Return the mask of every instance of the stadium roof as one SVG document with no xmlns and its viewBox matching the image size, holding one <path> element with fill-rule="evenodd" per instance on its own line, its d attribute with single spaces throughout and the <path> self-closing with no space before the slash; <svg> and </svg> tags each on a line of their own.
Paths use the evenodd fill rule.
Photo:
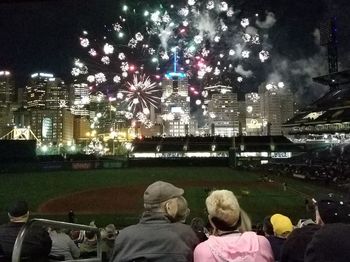
<svg viewBox="0 0 350 262">
<path fill-rule="evenodd" d="M 194 137 L 191 136 L 187 137 L 173 137 L 165 138 L 157 137 L 151 138 L 135 139 L 133 142 L 133 152 L 180 152 L 184 151 L 191 152 L 206 152 L 213 151 L 213 146 L 215 146 L 215 151 L 229 151 L 235 144 L 236 150 L 241 150 L 241 146 L 244 146 L 244 151 L 277 151 L 302 151 L 303 149 L 289 140 L 289 139 L 283 136 L 241 136 L 235 137 L 235 143 L 233 143 L 233 138 L 231 137 L 210 136 L 206 137 Z M 274 150 L 270 149 L 272 144 L 274 146 Z"/>
<path fill-rule="evenodd" d="M 307 125 L 328 124 L 337 123 L 350 122 L 350 106 L 346 107 L 340 107 L 336 108 L 328 109 L 324 111 L 313 111 L 303 112 L 299 113 L 296 115 L 290 120 L 283 124 L 284 127 L 300 125 Z"/>
<path fill-rule="evenodd" d="M 323 85 L 330 85 L 328 86 L 337 85 L 342 85 L 349 84 L 350 82 L 350 70 L 346 70 L 344 71 L 338 72 L 313 78 L 314 81 Z"/>
<path fill-rule="evenodd" d="M 344 71 L 330 74 L 314 78 L 315 82 L 332 87 L 326 94 L 308 106 L 298 112 L 294 117 L 283 124 L 283 127 L 304 126 L 310 125 L 327 124 L 349 122 L 350 120 L 350 70 L 346 70 Z"/>
</svg>

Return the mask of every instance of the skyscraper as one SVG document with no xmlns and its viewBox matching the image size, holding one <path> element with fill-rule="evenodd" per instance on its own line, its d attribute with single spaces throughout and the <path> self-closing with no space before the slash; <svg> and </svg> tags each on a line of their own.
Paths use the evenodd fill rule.
<svg viewBox="0 0 350 262">
<path fill-rule="evenodd" d="M 188 92 L 188 80 L 187 76 L 183 73 L 172 72 L 166 74 L 164 79 L 162 83 L 161 113 L 163 120 L 164 133 L 169 136 L 186 136 L 184 135 L 194 134 L 196 127 L 197 122 L 190 118 L 190 98 Z"/>
<path fill-rule="evenodd" d="M 294 112 L 293 108 L 294 102 L 293 96 L 290 90 L 286 88 L 282 82 L 281 82 L 276 85 L 274 84 L 269 84 L 265 86 L 259 86 L 259 95 L 261 96 L 263 108 L 263 112 L 262 114 L 264 119 L 267 123 L 266 132 L 267 135 L 282 135 L 282 124 L 288 119 L 292 117 Z"/>
<path fill-rule="evenodd" d="M 66 87 L 64 82 L 59 78 L 55 78 L 52 74 L 44 73 L 36 73 L 31 75 L 29 82 L 25 88 L 24 95 L 25 106 L 30 109 L 30 108 L 43 109 L 56 109 L 66 107 L 68 107 L 68 90 Z"/>
<path fill-rule="evenodd" d="M 246 93 L 245 96 L 245 106 L 246 104 L 245 113 L 246 117 L 245 122 L 245 126 L 246 134 L 249 135 L 261 135 L 263 131 L 263 127 L 267 125 L 266 121 L 263 116 L 263 110 L 264 106 L 262 102 L 262 99 L 258 93 L 253 92 L 251 93 Z"/>
<path fill-rule="evenodd" d="M 60 78 L 55 78 L 52 74 L 42 73 L 36 73 L 31 75 L 31 77 L 24 91 L 24 104 L 28 111 L 29 109 L 30 127 L 37 138 L 43 143 L 50 143 L 58 145 L 62 143 L 71 143 L 73 140 L 73 116 L 68 108 L 69 107 L 68 96 L 68 90 L 64 82 Z"/>
<path fill-rule="evenodd" d="M 4 135 L 9 131 L 12 129 L 13 121 L 13 112 L 15 109 L 16 104 L 15 103 L 15 95 L 14 82 L 11 73 L 8 71 L 0 71 L 0 136 Z"/>
<path fill-rule="evenodd" d="M 211 130 L 211 135 L 232 136 L 238 134 L 239 130 L 239 108 L 237 94 L 232 92 L 232 88 L 227 86 L 212 86 L 204 88 L 208 92 L 207 109 L 207 113 L 209 117 L 208 123 Z"/>
<path fill-rule="evenodd" d="M 71 102 L 71 108 L 72 114 L 80 116 L 88 116 L 89 114 L 88 105 L 90 104 L 90 100 L 89 95 L 90 91 L 88 85 L 85 83 L 74 83 L 71 87 L 71 95 L 72 93 Z"/>
</svg>

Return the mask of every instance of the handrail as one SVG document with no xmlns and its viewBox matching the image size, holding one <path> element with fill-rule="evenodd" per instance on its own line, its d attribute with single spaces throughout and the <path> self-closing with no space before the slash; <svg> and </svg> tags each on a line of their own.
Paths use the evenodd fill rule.
<svg viewBox="0 0 350 262">
<path fill-rule="evenodd" d="M 97 237 L 97 258 L 80 259 L 68 260 L 65 261 L 78 262 L 102 262 L 101 239 L 101 235 L 99 229 L 95 227 L 84 225 L 64 222 L 45 219 L 39 219 L 35 218 L 30 220 L 23 226 L 19 232 L 14 245 L 12 257 L 12 262 L 20 262 L 20 259 L 23 241 L 28 229 L 32 226 L 32 224 L 36 223 L 43 226 L 52 226 L 69 229 L 76 229 L 81 230 L 92 231 L 96 233 Z"/>
</svg>

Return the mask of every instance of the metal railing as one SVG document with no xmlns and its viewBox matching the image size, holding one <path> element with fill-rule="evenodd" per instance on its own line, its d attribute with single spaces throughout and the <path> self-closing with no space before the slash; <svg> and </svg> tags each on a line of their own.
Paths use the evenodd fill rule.
<svg viewBox="0 0 350 262">
<path fill-rule="evenodd" d="M 31 219 L 23 226 L 19 232 L 15 242 L 12 257 L 12 262 L 21 262 L 21 254 L 23 242 L 28 229 L 35 223 L 40 225 L 50 227 L 50 226 L 68 229 L 79 230 L 91 231 L 97 234 L 97 254 L 96 258 L 79 259 L 69 260 L 64 261 L 79 262 L 102 262 L 101 239 L 101 235 L 99 229 L 95 227 L 84 225 L 64 222 L 44 219 Z"/>
</svg>

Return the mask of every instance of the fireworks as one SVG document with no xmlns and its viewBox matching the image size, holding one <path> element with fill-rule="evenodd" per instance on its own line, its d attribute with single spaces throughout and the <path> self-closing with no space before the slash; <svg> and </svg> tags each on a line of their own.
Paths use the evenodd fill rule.
<svg viewBox="0 0 350 262">
<path fill-rule="evenodd" d="M 157 9 L 150 8 L 137 10 L 125 5 L 121 7 L 120 14 L 112 25 L 106 25 L 106 33 L 100 36 L 83 30 L 78 42 L 86 52 L 86 59 L 76 59 L 71 72 L 74 77 L 81 77 L 89 83 L 93 91 L 97 91 L 105 84 L 112 85 L 115 90 L 114 97 L 121 97 L 127 101 L 127 112 L 133 113 L 131 118 L 144 123 L 148 122 L 137 113 L 142 112 L 148 120 L 148 115 L 143 111 L 152 107 L 158 107 L 160 91 L 156 88 L 159 84 L 150 79 L 161 80 L 160 75 L 175 68 L 172 61 L 176 59 L 177 69 L 188 76 L 189 82 L 198 81 L 207 85 L 213 84 L 242 85 L 254 72 L 249 68 L 253 63 L 266 64 L 270 57 L 268 45 L 263 45 L 264 37 L 259 35 L 259 29 L 264 29 L 264 35 L 268 27 L 253 14 L 251 18 L 247 16 L 240 20 L 237 18 L 235 10 L 230 1 L 209 0 L 204 2 L 196 0 L 186 0 L 184 4 L 172 5 L 163 5 Z M 197 98 L 195 105 L 199 106 L 203 103 Z M 244 69 L 237 71 L 239 64 Z M 273 18 L 273 13 L 268 13 L 269 17 Z M 125 113 L 126 118 L 131 116 Z M 258 28 L 253 27 L 258 24 Z"/>
<path fill-rule="evenodd" d="M 90 56 L 98 58 L 104 66 L 113 66 L 116 75 L 127 71 L 121 61 L 137 61 L 136 66 L 140 67 L 142 62 L 148 74 L 153 74 L 157 71 L 165 71 L 170 69 L 168 61 L 172 59 L 174 55 L 171 50 L 175 45 L 177 49 L 178 63 L 182 65 L 185 72 L 188 76 L 202 79 L 213 74 L 217 76 L 230 71 L 232 60 L 239 62 L 240 59 L 259 58 L 262 63 L 269 59 L 270 55 L 268 50 L 256 50 L 250 45 L 260 45 L 260 37 L 257 28 L 251 26 L 255 23 L 259 24 L 263 23 L 255 17 L 251 18 L 245 17 L 238 22 L 233 7 L 226 1 L 208 1 L 203 5 L 201 1 L 189 0 L 185 5 L 169 6 L 169 10 L 164 4 L 161 9 L 155 10 L 150 9 L 130 12 L 131 8 L 126 5 L 122 6 L 123 16 L 116 17 L 116 22 L 111 25 L 109 29 L 123 39 L 111 41 L 107 36 L 103 41 L 102 50 L 98 50 L 97 39 L 89 39 L 90 35 L 85 31 L 80 38 L 80 43 L 83 48 L 90 47 L 88 52 Z M 204 59 L 203 64 L 216 69 L 212 73 L 195 66 L 195 61 L 198 57 Z M 145 20 L 144 27 L 131 27 L 129 22 L 135 20 Z M 74 75 L 81 74 L 79 70 L 71 70 Z M 221 62 L 219 68 L 217 62 Z"/>
<path fill-rule="evenodd" d="M 258 93 L 256 93 L 252 92 L 252 93 L 247 94 L 247 98 L 254 103 L 257 103 L 260 99 L 260 97 Z"/>
<path fill-rule="evenodd" d="M 265 86 L 266 90 L 274 92 L 272 91 L 276 91 L 284 88 L 285 86 L 284 82 L 279 82 L 276 84 L 272 82 L 273 83 L 269 83 Z"/>
<path fill-rule="evenodd" d="M 145 114 L 149 114 L 149 109 L 151 106 L 158 109 L 158 104 L 160 99 L 159 95 L 157 95 L 159 91 L 156 83 L 151 81 L 150 78 L 144 75 L 140 76 L 134 75 L 132 83 L 128 82 L 128 89 L 123 91 L 126 95 L 125 98 L 131 111 L 136 112 L 136 115 L 141 112 Z"/>
</svg>

